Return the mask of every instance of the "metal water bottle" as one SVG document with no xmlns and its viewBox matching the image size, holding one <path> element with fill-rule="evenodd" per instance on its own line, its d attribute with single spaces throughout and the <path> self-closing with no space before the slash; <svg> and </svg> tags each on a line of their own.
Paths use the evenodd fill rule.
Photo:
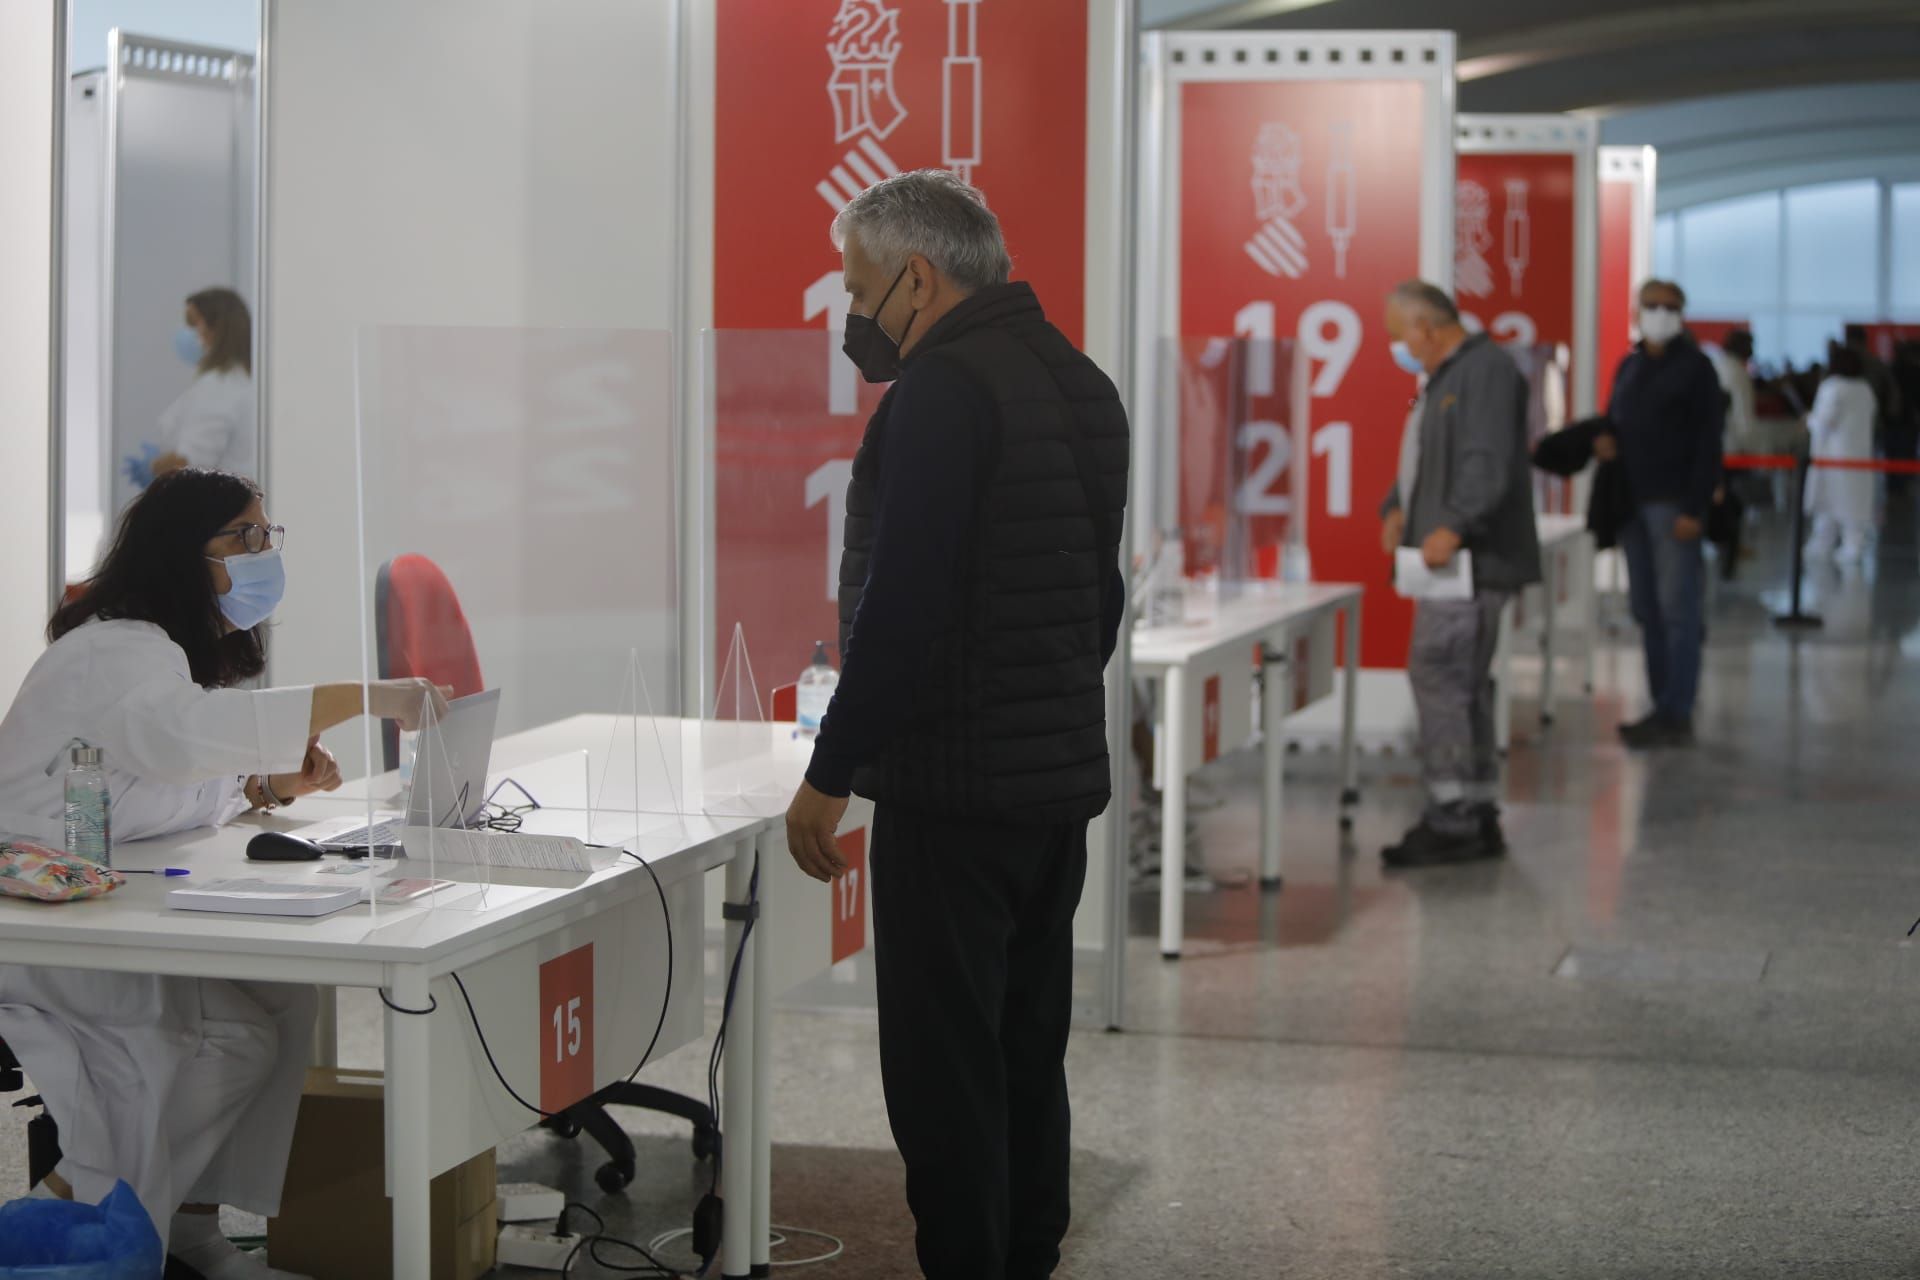
<svg viewBox="0 0 1920 1280">
<path fill-rule="evenodd" d="M 100 748 L 76 741 L 70 748 L 70 766 L 65 776 L 64 793 L 65 840 L 67 852 L 104 866 L 111 866 L 110 796 Z"/>
</svg>

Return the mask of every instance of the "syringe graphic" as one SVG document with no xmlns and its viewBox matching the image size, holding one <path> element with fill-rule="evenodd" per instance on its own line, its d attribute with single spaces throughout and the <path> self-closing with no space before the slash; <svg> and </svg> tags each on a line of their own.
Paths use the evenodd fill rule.
<svg viewBox="0 0 1920 1280">
<path fill-rule="evenodd" d="M 1346 277 L 1347 252 L 1353 240 L 1357 224 L 1356 195 L 1357 179 L 1353 159 L 1353 126 L 1350 121 L 1330 125 L 1327 179 L 1326 230 L 1333 242 L 1335 253 L 1335 275 L 1340 278 Z"/>
<path fill-rule="evenodd" d="M 1527 208 L 1528 182 L 1523 179 L 1508 179 L 1505 183 L 1507 201 L 1504 222 L 1504 245 L 1505 263 L 1509 272 L 1513 297 L 1521 297 L 1523 276 L 1530 262 L 1530 218 Z"/>
<path fill-rule="evenodd" d="M 964 181 L 971 181 L 973 168 L 981 163 L 981 108 L 982 66 L 978 51 L 977 17 L 980 0 L 945 0 L 949 11 L 949 51 L 943 62 L 944 97 L 943 158 L 945 165 Z"/>
</svg>

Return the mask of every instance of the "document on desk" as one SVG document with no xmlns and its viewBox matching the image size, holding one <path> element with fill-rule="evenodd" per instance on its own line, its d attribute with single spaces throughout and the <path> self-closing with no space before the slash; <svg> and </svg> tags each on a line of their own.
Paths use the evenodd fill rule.
<svg viewBox="0 0 1920 1280">
<path fill-rule="evenodd" d="M 595 869 L 589 852 L 582 841 L 568 837 L 410 826 L 403 832 L 403 844 L 410 861 L 433 859 L 449 863 L 532 870 L 590 872 Z"/>
<path fill-rule="evenodd" d="M 1395 591 L 1401 597 L 1416 600 L 1467 600 L 1473 597 L 1473 581 L 1471 553 L 1465 550 L 1457 551 L 1448 564 L 1439 569 L 1430 568 L 1425 562 L 1421 549 L 1416 547 L 1401 547 L 1396 549 L 1395 564 Z"/>
<path fill-rule="evenodd" d="M 354 906 L 363 899 L 360 885 L 333 885 L 304 880 L 273 880 L 257 878 L 232 878 L 171 890 L 166 899 L 171 909 L 262 915 L 316 917 Z"/>
</svg>

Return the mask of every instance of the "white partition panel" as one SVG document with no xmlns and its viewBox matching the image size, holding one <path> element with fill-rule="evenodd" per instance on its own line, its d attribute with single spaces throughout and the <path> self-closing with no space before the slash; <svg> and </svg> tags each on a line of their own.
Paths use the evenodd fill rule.
<svg viewBox="0 0 1920 1280">
<path fill-rule="evenodd" d="M 274 519 L 288 527 L 289 595 L 274 632 L 272 676 L 278 682 L 358 677 L 360 580 L 354 555 L 353 440 L 355 332 L 364 325 L 391 324 L 666 330 L 673 326 L 677 198 L 675 7 L 666 0 L 408 0 L 333 0 L 325 5 L 269 0 L 267 13 L 265 403 L 267 503 Z M 584 544 L 566 553 L 584 562 L 619 550 Z"/>
<path fill-rule="evenodd" d="M 248 55 L 114 31 L 105 75 L 104 292 L 104 411 L 109 425 L 106 464 L 113 469 L 111 517 L 139 492 L 118 463 L 158 442 L 160 417 L 193 380 L 196 372 L 177 356 L 172 339 L 181 324 L 186 297 L 209 286 L 234 289 L 251 305 L 255 302 L 254 59 Z M 93 547 L 71 547 L 67 553 L 69 574 L 86 572 Z"/>
<path fill-rule="evenodd" d="M 0 456 L 6 459 L 9 501 L 0 505 L 0 536 L 9 551 L 0 561 L 0 589 L 11 605 L 0 616 L 0 696 L 9 697 L 42 649 L 51 588 L 49 490 L 59 479 L 50 465 L 50 422 L 54 420 L 51 371 L 55 342 L 53 301 L 57 164 L 55 96 L 64 80 L 64 3 L 9 5 L 0 39 L 0 182 L 0 358 Z"/>
</svg>

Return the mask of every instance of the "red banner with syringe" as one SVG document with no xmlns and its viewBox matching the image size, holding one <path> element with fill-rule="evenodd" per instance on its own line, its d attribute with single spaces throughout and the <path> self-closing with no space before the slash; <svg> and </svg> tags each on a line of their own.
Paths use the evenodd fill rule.
<svg viewBox="0 0 1920 1280">
<path fill-rule="evenodd" d="M 718 335 L 707 338 L 714 392 L 714 627 L 717 671 L 736 624 L 742 625 L 765 683 L 778 683 L 803 667 L 815 642 L 837 634 L 834 590 L 846 483 L 863 428 L 883 388 L 866 386 L 840 351 L 846 306 L 841 259 L 828 234 L 833 217 L 866 186 L 902 171 L 947 168 L 981 188 L 1003 226 L 1017 279 L 1031 282 L 1054 323 L 1079 342 L 1085 313 L 1089 0 L 718 0 L 713 316 Z"/>
</svg>

